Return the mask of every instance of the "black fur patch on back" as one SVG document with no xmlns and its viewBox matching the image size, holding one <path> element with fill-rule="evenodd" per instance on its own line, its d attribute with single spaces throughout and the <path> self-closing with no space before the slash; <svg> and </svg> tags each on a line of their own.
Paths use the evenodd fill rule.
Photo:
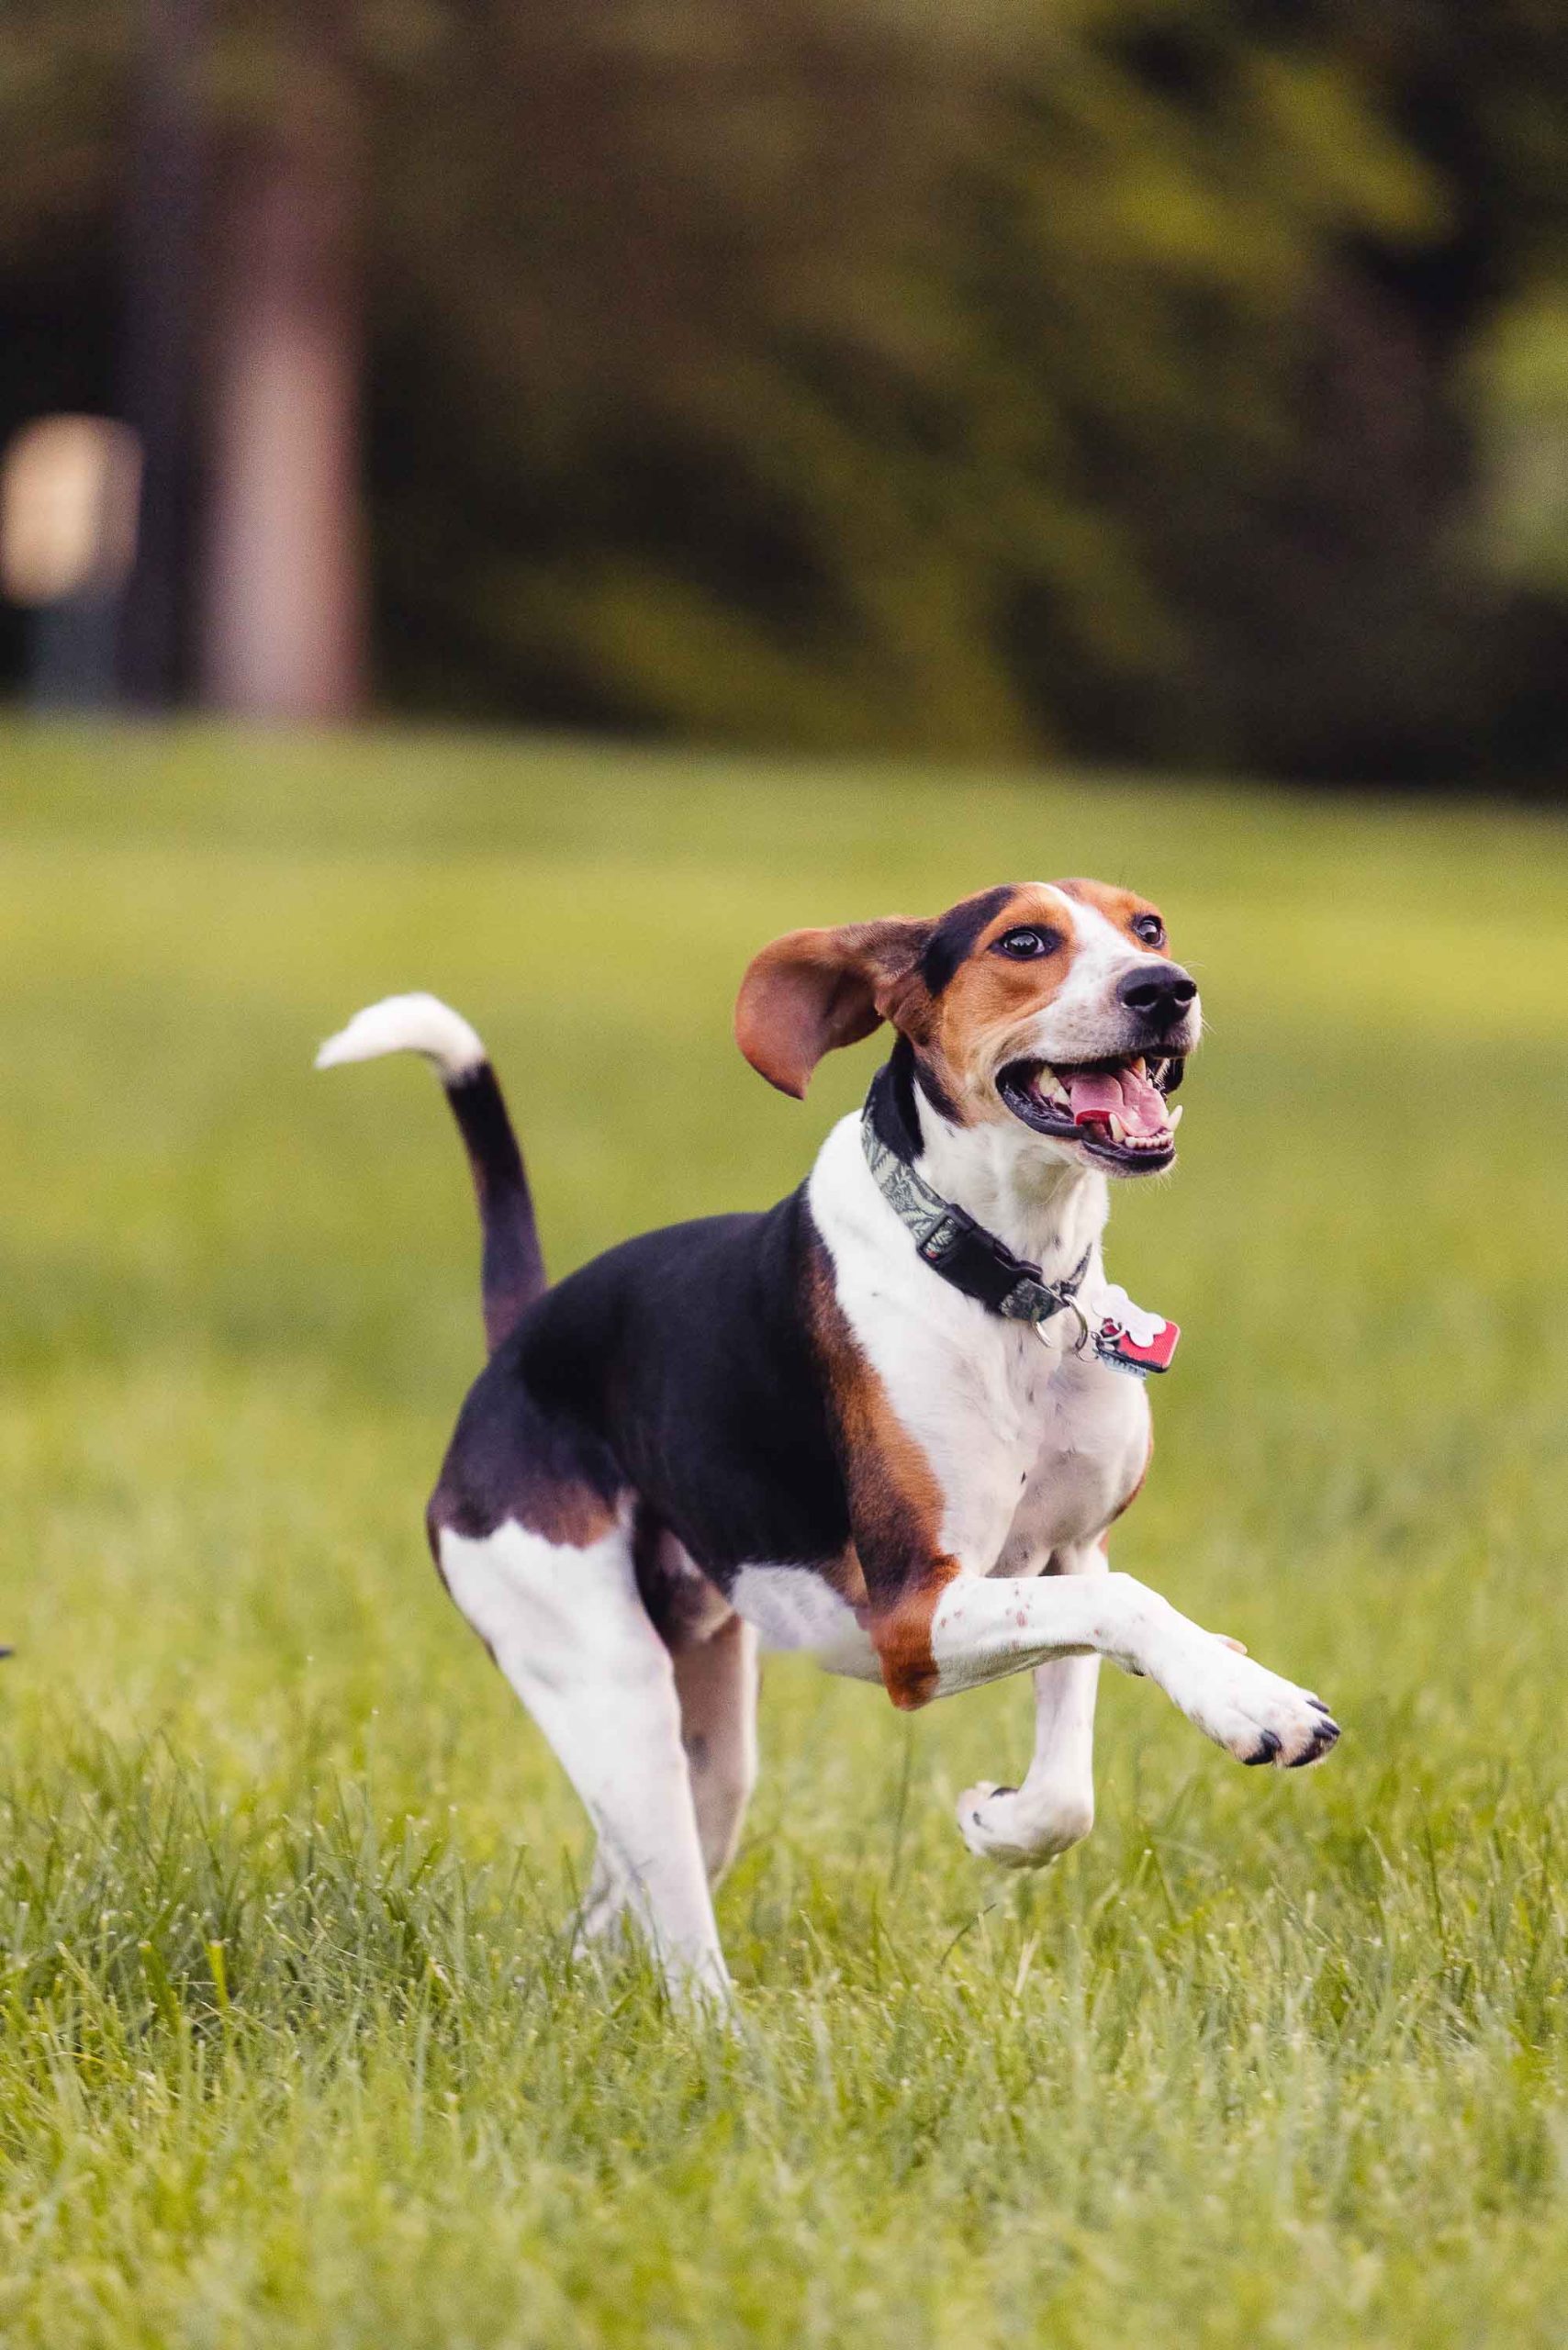
<svg viewBox="0 0 1568 2350">
<path fill-rule="evenodd" d="M 997 886 L 951 909 L 936 925 L 924 951 L 920 968 L 922 979 L 930 996 L 939 997 L 972 950 L 977 939 L 1016 891 L 1017 884 Z"/>
<path fill-rule="evenodd" d="M 629 1490 L 722 1591 L 745 1563 L 822 1565 L 841 1556 L 849 1539 L 847 1499 L 801 1297 L 814 1231 L 802 1188 L 767 1214 L 722 1216 L 646 1234 L 592 1261 L 546 1292 L 497 1352 L 465 1405 L 432 1505 L 431 1526 L 483 1534 L 510 1516 L 573 1547 L 590 1538 Z"/>
</svg>

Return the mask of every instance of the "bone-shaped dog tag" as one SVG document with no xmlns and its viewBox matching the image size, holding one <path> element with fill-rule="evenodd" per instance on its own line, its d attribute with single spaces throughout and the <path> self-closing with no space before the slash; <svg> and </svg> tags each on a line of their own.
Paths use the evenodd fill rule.
<svg viewBox="0 0 1568 2350">
<path fill-rule="evenodd" d="M 1174 1322 L 1161 1321 L 1155 1336 L 1148 1341 L 1141 1341 L 1116 1321 L 1109 1318 L 1103 1322 L 1093 1337 L 1096 1358 L 1111 1366 L 1141 1376 L 1169 1371 L 1182 1332 Z"/>
<path fill-rule="evenodd" d="M 1108 1285 L 1093 1337 L 1095 1358 L 1110 1366 L 1141 1377 L 1169 1371 L 1181 1335 L 1179 1326 L 1136 1305 L 1126 1292 L 1114 1285 Z"/>
</svg>

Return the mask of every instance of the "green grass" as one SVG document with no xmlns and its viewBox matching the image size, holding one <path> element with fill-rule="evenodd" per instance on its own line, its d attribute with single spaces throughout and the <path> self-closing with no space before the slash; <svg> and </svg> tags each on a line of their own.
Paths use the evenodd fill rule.
<svg viewBox="0 0 1568 2350">
<path fill-rule="evenodd" d="M 816 772 L 409 735 L 307 747 L 196 733 L 99 737 L 9 730 L 0 739 L 0 1492 L 4 1496 L 0 1694 L 0 2342 L 36 2347 L 666 2344 L 1467 2345 L 1568 2340 L 1568 1807 L 1561 1789 L 1568 1608 L 1568 835 L 1549 822 L 1116 785 Z M 993 1877 L 962 1850 L 950 1802 L 974 1775 L 1015 1776 L 1028 1740 L 1022 1684 L 904 1719 L 874 1693 L 776 1662 L 764 1691 L 764 1782 L 720 1913 L 745 2020 L 734 2041 L 669 2017 L 645 1971 L 575 1974 L 560 1935 L 585 1838 L 554 1763 L 436 1585 L 419 1516 L 478 1344 L 473 1221 L 459 1151 L 429 1078 L 407 1064 L 315 1079 L 312 1046 L 354 1006 L 395 986 L 432 985 L 480 1023 L 510 1084 L 558 1269 L 640 1225 L 782 1192 L 875 1063 L 869 1046 L 826 1069 L 805 1109 L 769 1095 L 728 1042 L 729 999 L 749 951 L 798 922 L 934 907 L 991 879 L 1082 870 L 1137 881 L 1161 900 L 1211 1010 L 1175 1182 L 1117 1197 L 1114 1272 L 1188 1329 L 1179 1371 L 1159 1390 L 1156 1472 L 1116 1542 L 1117 1561 L 1330 1697 L 1347 1734 L 1327 1767 L 1305 1778 L 1237 1770 L 1147 1687 L 1111 1676 L 1101 1711 L 1101 1823 L 1089 1844 L 1036 1877 Z"/>
</svg>

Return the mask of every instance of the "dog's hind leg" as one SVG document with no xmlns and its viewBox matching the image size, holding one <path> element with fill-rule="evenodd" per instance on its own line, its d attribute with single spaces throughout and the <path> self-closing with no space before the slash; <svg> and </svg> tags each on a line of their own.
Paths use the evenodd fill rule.
<svg viewBox="0 0 1568 2350">
<path fill-rule="evenodd" d="M 731 1614 L 711 1634 L 672 1647 L 672 1661 L 700 1844 L 710 1886 L 717 1886 L 734 1858 L 756 1775 L 757 1640 L 753 1628 Z M 583 1905 L 580 1930 L 585 1940 L 613 1942 L 628 1912 L 628 1887 L 614 1853 L 601 1842 Z"/>
<path fill-rule="evenodd" d="M 733 1859 L 756 1775 L 756 1718 L 758 1678 L 756 1632 L 737 1615 L 732 1615 L 708 1638 L 677 1650 L 673 1665 L 681 1710 L 681 1727 L 703 1860 L 710 1882 L 716 1885 Z"/>
<path fill-rule="evenodd" d="M 717 1935 L 693 1796 L 674 1664 L 638 1594 L 629 1534 L 621 1524 L 580 1546 L 555 1542 L 508 1517 L 487 1535 L 470 1537 L 438 1522 L 435 1531 L 439 1562 L 449 1591 L 560 1758 L 599 1832 L 599 1847 L 586 1926 L 601 1930 L 626 1914 L 644 1933 L 672 1986 L 725 1996 L 729 1981 Z"/>
</svg>

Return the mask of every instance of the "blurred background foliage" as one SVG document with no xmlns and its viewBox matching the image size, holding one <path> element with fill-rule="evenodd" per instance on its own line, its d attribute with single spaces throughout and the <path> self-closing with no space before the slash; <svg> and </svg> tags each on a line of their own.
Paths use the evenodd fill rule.
<svg viewBox="0 0 1568 2350">
<path fill-rule="evenodd" d="M 212 644 L 225 570 L 221 517 L 254 513 L 226 478 L 290 308 L 354 388 L 346 432 L 289 469 L 342 505 L 368 663 L 348 649 L 316 715 L 360 703 L 812 750 L 1079 757 L 1317 778 L 1558 790 L 1568 772 L 1568 14 L 1553 0 L 184 0 L 201 158 L 172 693 L 237 708 L 266 703 Z M 116 410 L 126 364 L 128 205 L 150 137 L 142 87 L 151 0 L 5 0 L 0 44 L 0 434 L 50 407 Z M 286 186 L 308 229 L 275 257 L 263 205 Z M 20 621 L 0 628 L 0 664 L 19 674 Z"/>
</svg>

